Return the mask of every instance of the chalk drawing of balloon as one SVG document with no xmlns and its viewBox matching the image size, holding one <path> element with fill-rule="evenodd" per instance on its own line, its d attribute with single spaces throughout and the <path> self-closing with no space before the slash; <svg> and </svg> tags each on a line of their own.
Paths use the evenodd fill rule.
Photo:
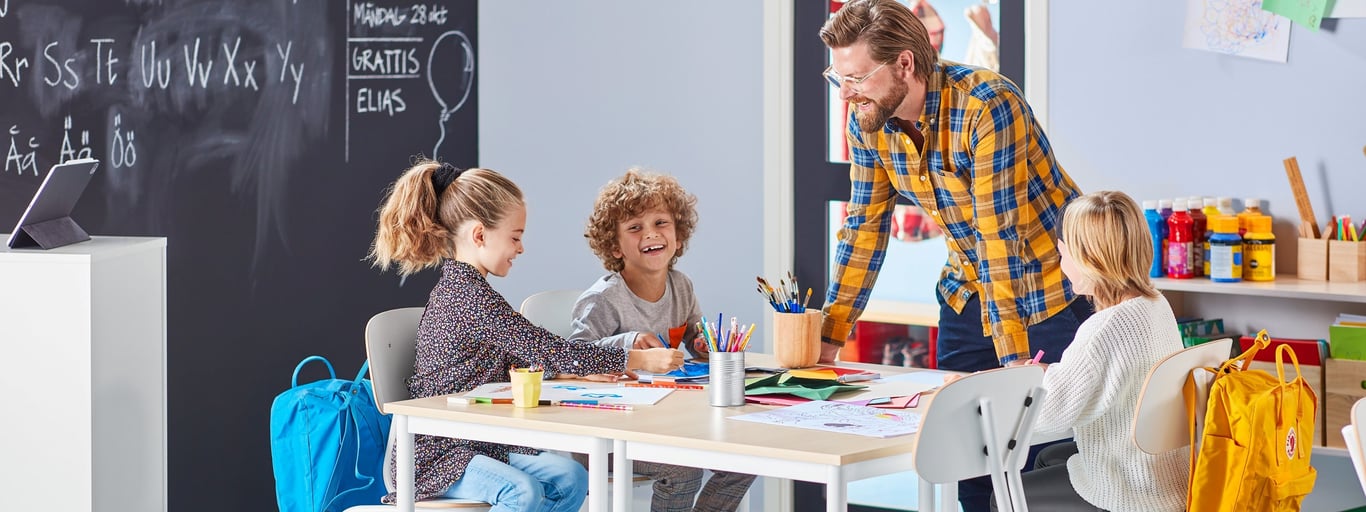
<svg viewBox="0 0 1366 512">
<path fill-rule="evenodd" d="M 440 136 L 433 149 L 432 157 L 438 159 L 441 155 L 440 149 L 446 136 L 446 125 L 452 114 L 464 105 L 473 87 L 475 57 L 472 44 L 467 36 L 461 31 L 449 31 L 438 37 L 432 46 L 427 65 L 427 78 L 434 97 L 441 109 L 439 120 Z"/>
</svg>

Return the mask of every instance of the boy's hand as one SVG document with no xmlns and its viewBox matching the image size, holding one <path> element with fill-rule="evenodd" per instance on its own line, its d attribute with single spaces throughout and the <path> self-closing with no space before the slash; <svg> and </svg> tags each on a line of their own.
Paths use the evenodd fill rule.
<svg viewBox="0 0 1366 512">
<path fill-rule="evenodd" d="M 633 349 L 667 348 L 665 344 L 654 333 L 638 332 L 633 345 Z"/>
<path fill-rule="evenodd" d="M 628 352 L 628 370 L 634 370 L 638 369 L 648 371 L 652 373 L 665 373 L 679 368 L 683 365 L 684 357 L 681 351 L 661 347 L 641 350 L 632 350 Z"/>
</svg>

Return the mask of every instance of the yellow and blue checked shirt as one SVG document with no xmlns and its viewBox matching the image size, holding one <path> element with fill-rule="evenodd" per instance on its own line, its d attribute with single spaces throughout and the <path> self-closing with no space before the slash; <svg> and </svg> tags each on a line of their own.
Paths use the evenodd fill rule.
<svg viewBox="0 0 1366 512">
<path fill-rule="evenodd" d="M 1041 322 L 1067 307 L 1074 296 L 1061 270 L 1055 236 L 1065 203 L 1080 194 L 1075 184 L 1055 160 L 1047 140 L 1018 87 L 997 73 L 942 60 L 928 79 L 924 111 L 914 125 L 925 137 L 924 153 L 918 150 L 910 136 L 891 120 L 878 132 L 862 132 L 852 110 L 846 134 L 850 148 L 851 199 L 835 257 L 835 274 L 827 294 L 822 337 L 825 342 L 843 346 L 865 305 L 884 259 L 897 193 L 909 198 L 935 220 L 945 233 L 949 256 L 937 288 L 949 306 L 960 312 L 974 293 L 982 293 L 983 334 L 991 336 L 1001 363 L 1029 357 L 1028 326 Z"/>
</svg>

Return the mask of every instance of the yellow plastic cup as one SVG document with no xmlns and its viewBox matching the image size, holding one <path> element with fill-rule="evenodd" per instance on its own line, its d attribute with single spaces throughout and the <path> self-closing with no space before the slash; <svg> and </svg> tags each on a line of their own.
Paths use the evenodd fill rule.
<svg viewBox="0 0 1366 512">
<path fill-rule="evenodd" d="M 533 408 L 538 406 L 540 398 L 543 376 L 543 371 L 535 371 L 528 369 L 514 369 L 509 372 L 514 407 L 523 408 Z"/>
</svg>

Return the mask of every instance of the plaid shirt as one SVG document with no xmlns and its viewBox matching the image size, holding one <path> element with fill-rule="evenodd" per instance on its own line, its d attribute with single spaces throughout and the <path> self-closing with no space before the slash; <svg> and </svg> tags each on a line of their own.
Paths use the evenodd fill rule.
<svg viewBox="0 0 1366 512">
<path fill-rule="evenodd" d="M 974 293 L 982 293 L 983 333 L 992 337 L 1001 363 L 1030 356 L 1026 327 L 1041 322 L 1067 307 L 1074 296 L 1061 271 L 1055 235 L 1065 203 L 1080 194 L 1076 186 L 1055 160 L 1047 140 L 1018 87 L 997 73 L 942 60 L 928 79 L 924 111 L 913 126 L 925 136 L 924 154 L 918 151 L 911 137 L 890 119 L 879 132 L 862 132 L 852 111 L 846 134 L 849 143 L 851 194 L 848 215 L 839 235 L 834 278 L 827 293 L 822 337 L 825 342 L 842 346 L 862 312 L 884 259 L 896 195 L 901 194 L 925 210 L 944 231 L 949 252 L 937 289 L 948 305 L 960 312 Z"/>
</svg>

